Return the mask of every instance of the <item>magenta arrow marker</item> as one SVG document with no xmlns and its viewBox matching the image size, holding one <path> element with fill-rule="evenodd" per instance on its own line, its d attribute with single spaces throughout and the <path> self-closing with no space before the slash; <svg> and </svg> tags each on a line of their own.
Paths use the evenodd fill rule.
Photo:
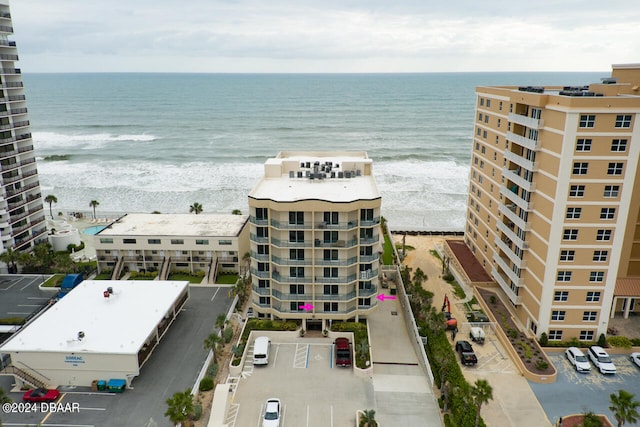
<svg viewBox="0 0 640 427">
<path fill-rule="evenodd" d="M 396 296 L 389 296 L 382 294 L 381 294 L 376 297 L 376 298 L 381 301 L 390 300 L 395 300 L 396 298 Z"/>
<path fill-rule="evenodd" d="M 314 306 L 310 304 L 307 304 L 299 306 L 300 309 L 304 309 L 305 311 L 309 311 L 313 309 L 314 307 Z"/>
</svg>

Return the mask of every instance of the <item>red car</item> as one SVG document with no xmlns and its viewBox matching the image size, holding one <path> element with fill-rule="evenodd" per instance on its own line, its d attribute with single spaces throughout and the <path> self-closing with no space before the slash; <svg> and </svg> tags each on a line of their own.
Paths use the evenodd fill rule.
<svg viewBox="0 0 640 427">
<path fill-rule="evenodd" d="M 60 393 L 57 389 L 49 389 L 39 388 L 25 392 L 23 396 L 23 401 L 32 402 L 49 402 L 54 401 L 59 398 Z"/>
</svg>

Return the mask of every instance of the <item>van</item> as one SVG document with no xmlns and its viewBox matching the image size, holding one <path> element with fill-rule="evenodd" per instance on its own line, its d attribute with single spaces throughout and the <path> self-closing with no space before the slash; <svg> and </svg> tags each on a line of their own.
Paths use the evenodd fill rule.
<svg viewBox="0 0 640 427">
<path fill-rule="evenodd" d="M 338 338 L 334 341 L 335 347 L 335 351 L 336 365 L 343 367 L 350 367 L 352 364 L 352 355 L 350 341 L 346 338 Z"/>
<path fill-rule="evenodd" d="M 254 342 L 253 365 L 267 365 L 269 361 L 269 352 L 271 343 L 268 337 L 257 337 Z"/>
</svg>

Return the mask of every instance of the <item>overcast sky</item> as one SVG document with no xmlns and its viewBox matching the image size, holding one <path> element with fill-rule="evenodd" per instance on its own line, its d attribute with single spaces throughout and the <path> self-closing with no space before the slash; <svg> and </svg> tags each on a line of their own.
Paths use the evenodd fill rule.
<svg viewBox="0 0 640 427">
<path fill-rule="evenodd" d="M 10 4 L 21 67 L 25 72 L 58 72 L 89 71 L 119 72 L 397 72 L 482 71 L 608 71 L 612 63 L 640 62 L 640 10 L 637 0 L 538 0 L 534 1 L 498 0 L 207 0 L 12 0 Z"/>
</svg>

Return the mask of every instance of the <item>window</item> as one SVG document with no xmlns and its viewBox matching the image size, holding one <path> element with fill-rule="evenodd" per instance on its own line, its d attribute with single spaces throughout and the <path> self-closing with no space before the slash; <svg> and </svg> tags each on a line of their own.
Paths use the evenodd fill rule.
<svg viewBox="0 0 640 427">
<path fill-rule="evenodd" d="M 339 286 L 337 285 L 324 285 L 324 295 L 338 295 L 339 293 Z"/>
<path fill-rule="evenodd" d="M 324 305 L 324 312 L 337 312 L 338 310 L 338 303 L 336 302 L 325 302 Z"/>
<path fill-rule="evenodd" d="M 608 165 L 607 175 L 622 175 L 623 169 L 623 163 L 621 162 L 610 162 Z"/>
<path fill-rule="evenodd" d="M 289 214 L 289 224 L 292 225 L 303 225 L 304 223 L 304 212 L 290 211 Z"/>
<path fill-rule="evenodd" d="M 479 113 L 478 120 L 481 122 L 483 119 L 483 113 Z"/>
<path fill-rule="evenodd" d="M 324 252 L 324 260 L 330 261 L 331 260 L 336 261 L 334 260 L 338 260 L 338 250 L 333 250 L 325 249 Z"/>
<path fill-rule="evenodd" d="M 562 330 L 549 330 L 548 339 L 552 341 L 561 341 L 563 332 Z"/>
<path fill-rule="evenodd" d="M 557 274 L 557 281 L 560 282 L 568 282 L 571 280 L 572 272 L 570 271 L 558 271 Z"/>
<path fill-rule="evenodd" d="M 614 208 L 602 208 L 601 210 L 600 219 L 614 219 L 616 209 Z"/>
<path fill-rule="evenodd" d="M 100 243 L 105 244 L 113 244 L 113 238 L 100 238 Z"/>
<path fill-rule="evenodd" d="M 632 116 L 630 115 L 617 115 L 616 118 L 615 127 L 618 128 L 629 128 L 631 124 Z"/>
<path fill-rule="evenodd" d="M 575 251 L 573 250 L 562 250 L 560 254 L 560 261 L 573 261 L 574 259 Z"/>
<path fill-rule="evenodd" d="M 268 227 L 257 227 L 256 230 L 256 234 L 258 238 L 263 239 L 264 239 L 269 237 L 268 231 Z"/>
<path fill-rule="evenodd" d="M 370 290 L 372 289 L 372 285 L 371 281 L 359 281 L 359 290 Z"/>
<path fill-rule="evenodd" d="M 598 262 L 606 262 L 607 260 L 608 255 L 608 251 L 606 250 L 595 250 L 593 254 L 593 261 Z"/>
<path fill-rule="evenodd" d="M 579 127 L 582 128 L 593 128 L 595 124 L 595 115 L 582 115 L 580 116 Z"/>
<path fill-rule="evenodd" d="M 483 139 L 486 139 L 487 137 L 487 131 L 485 130 L 483 130 L 483 136 L 482 134 Z"/>
<path fill-rule="evenodd" d="M 566 313 L 566 311 L 562 310 L 554 310 L 553 312 L 552 310 L 551 320 L 554 321 L 564 321 Z"/>
<path fill-rule="evenodd" d="M 124 238 L 123 241 L 124 244 L 136 244 L 136 239 L 126 238 Z"/>
<path fill-rule="evenodd" d="M 329 224 L 335 225 L 339 224 L 339 213 L 337 212 L 324 212 L 323 216 L 324 220 L 324 223 Z"/>
<path fill-rule="evenodd" d="M 266 208 L 256 208 L 256 220 L 261 221 L 267 220 L 268 218 L 268 209 Z"/>
<path fill-rule="evenodd" d="M 554 294 L 554 301 L 559 302 L 563 302 L 568 300 L 568 291 L 556 291 Z"/>
<path fill-rule="evenodd" d="M 594 331 L 580 331 L 580 334 L 579 339 L 582 341 L 593 341 L 594 339 Z"/>
<path fill-rule="evenodd" d="M 563 240 L 577 240 L 578 234 L 578 230 L 576 229 L 565 229 L 563 235 Z"/>
<path fill-rule="evenodd" d="M 171 244 L 177 245 L 181 245 L 184 244 L 184 240 L 182 239 L 171 239 Z"/>
<path fill-rule="evenodd" d="M 587 152 L 591 151 L 592 139 L 585 139 L 581 138 L 577 140 L 576 147 L 576 151 L 581 152 Z"/>
<path fill-rule="evenodd" d="M 592 282 L 603 282 L 604 280 L 604 272 L 600 271 L 592 271 L 591 273 L 590 271 L 590 276 L 589 281 Z"/>
<path fill-rule="evenodd" d="M 606 185 L 604 189 L 603 197 L 608 198 L 617 198 L 619 193 L 619 185 Z"/>
<path fill-rule="evenodd" d="M 232 241 L 230 240 L 219 240 L 218 243 L 220 245 L 232 245 Z M 208 241 L 206 241 L 207 243 L 205 244 L 208 244 Z M 206 243 L 201 243 L 204 244 Z"/>
<path fill-rule="evenodd" d="M 374 219 L 374 210 L 372 209 L 361 209 L 360 212 L 360 219 L 361 221 L 365 221 L 372 222 Z"/>
<path fill-rule="evenodd" d="M 258 282 L 258 288 L 266 289 L 270 288 L 270 282 L 269 280 L 261 279 Z"/>
<path fill-rule="evenodd" d="M 338 276 L 338 268 L 334 267 L 325 267 L 323 273 L 323 277 L 328 278 L 337 278 Z"/>
<path fill-rule="evenodd" d="M 195 245 L 207 245 L 209 244 L 209 240 L 203 239 L 196 239 L 195 243 L 197 244 Z M 221 242 L 220 244 L 222 244 Z"/>
<path fill-rule="evenodd" d="M 484 98 L 480 98 L 480 106 L 484 106 Z"/>
<path fill-rule="evenodd" d="M 324 231 L 323 236 L 323 241 L 326 243 L 333 243 L 337 242 L 338 238 L 338 232 L 336 231 Z"/>
<path fill-rule="evenodd" d="M 576 207 L 569 207 L 568 209 L 567 207 L 566 219 L 578 219 L 582 216 L 581 215 L 582 208 Z"/>
<path fill-rule="evenodd" d="M 489 99 L 487 99 L 486 104 L 487 108 L 490 108 L 491 102 L 491 100 Z"/>
<path fill-rule="evenodd" d="M 304 241 L 304 232 L 302 231 L 289 231 L 289 242 L 296 243 L 303 243 Z"/>
<path fill-rule="evenodd" d="M 588 291 L 586 297 L 586 302 L 598 302 L 600 301 L 601 293 L 600 291 Z"/>
<path fill-rule="evenodd" d="M 299 260 L 301 261 L 305 259 L 305 253 L 304 249 L 290 249 L 290 259 L 293 260 Z"/>
<path fill-rule="evenodd" d="M 583 321 L 592 321 L 590 322 L 596 321 L 597 317 L 597 311 L 585 311 L 583 314 Z"/>
<path fill-rule="evenodd" d="M 570 190 L 569 196 L 572 197 L 584 197 L 585 185 L 571 185 Z"/>
<path fill-rule="evenodd" d="M 573 174 L 578 175 L 586 175 L 588 170 L 588 162 L 574 162 L 573 167 Z"/>
<path fill-rule="evenodd" d="M 161 244 L 161 240 L 159 239 L 148 239 L 148 244 Z"/>
<path fill-rule="evenodd" d="M 625 152 L 627 147 L 627 139 L 614 139 L 612 140 L 611 151 L 614 152 Z"/>
<path fill-rule="evenodd" d="M 369 307 L 371 304 L 371 298 L 358 298 L 358 306 L 365 307 Z"/>
<path fill-rule="evenodd" d="M 612 230 L 597 230 L 596 239 L 596 240 L 601 241 L 609 241 L 611 238 Z"/>
<path fill-rule="evenodd" d="M 304 267 L 290 267 L 290 277 L 295 278 L 304 278 L 305 276 L 305 271 Z"/>
<path fill-rule="evenodd" d="M 290 311 L 293 312 L 297 312 L 304 311 L 303 307 L 302 309 L 301 307 L 305 305 L 304 302 L 296 301 L 292 301 L 294 302 L 290 302 Z"/>
<path fill-rule="evenodd" d="M 260 272 L 269 272 L 270 270 L 270 264 L 266 262 L 258 262 L 257 265 L 257 270 Z"/>
<path fill-rule="evenodd" d="M 297 295 L 301 295 L 305 293 L 305 287 L 304 285 L 296 284 L 292 284 L 294 285 L 290 285 L 290 294 Z"/>
</svg>

